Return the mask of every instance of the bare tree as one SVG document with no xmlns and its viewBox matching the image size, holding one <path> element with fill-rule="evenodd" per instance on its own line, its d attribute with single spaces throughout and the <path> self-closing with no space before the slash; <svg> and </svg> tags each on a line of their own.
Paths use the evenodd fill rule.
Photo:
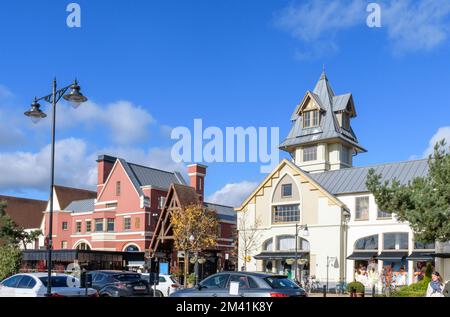
<svg viewBox="0 0 450 317">
<path fill-rule="evenodd" d="M 238 230 L 238 251 L 237 253 L 239 258 L 243 261 L 244 265 L 244 270 L 247 271 L 247 262 L 248 258 L 252 253 L 260 248 L 261 241 L 261 233 L 259 229 L 261 222 L 261 218 L 256 218 L 253 222 L 248 216 L 248 210 L 244 209 L 239 216 L 238 225 L 237 232 Z"/>
</svg>

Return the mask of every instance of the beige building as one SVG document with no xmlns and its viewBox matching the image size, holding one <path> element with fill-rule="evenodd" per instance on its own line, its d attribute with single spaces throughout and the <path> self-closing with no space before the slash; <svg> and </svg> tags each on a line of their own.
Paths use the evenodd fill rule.
<svg viewBox="0 0 450 317">
<path fill-rule="evenodd" d="M 351 126 L 351 120 L 357 116 L 352 94 L 335 95 L 324 72 L 312 92 L 308 90 L 291 117 L 292 127 L 287 139 L 280 145 L 280 149 L 290 153 L 293 160 L 283 160 L 275 169 L 237 209 L 238 217 L 240 268 L 245 266 L 248 271 L 266 271 L 287 274 L 293 278 L 297 270 L 297 277 L 314 276 L 323 286 L 328 282 L 330 289 L 340 283 L 354 281 L 356 269 L 367 270 L 374 267 L 377 276 L 385 269 L 392 269 L 395 277 L 405 269 L 405 283 L 413 282 L 422 265 L 432 261 L 446 278 L 450 278 L 449 245 L 424 244 L 414 242 L 414 236 L 408 224 L 398 222 L 393 214 L 379 210 L 372 195 L 364 185 L 370 167 L 383 176 L 382 180 L 397 179 L 402 183 L 406 183 L 415 177 L 427 175 L 428 169 L 427 159 L 363 167 L 353 167 L 353 156 L 366 151 L 359 143 Z M 361 278 L 362 282 L 369 288 L 378 283 Z M 249 237 L 255 242 L 249 244 Z"/>
</svg>

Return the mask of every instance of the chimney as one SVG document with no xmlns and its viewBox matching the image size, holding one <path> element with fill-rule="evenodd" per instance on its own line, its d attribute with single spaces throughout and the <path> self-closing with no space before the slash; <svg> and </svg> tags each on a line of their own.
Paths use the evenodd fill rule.
<svg viewBox="0 0 450 317">
<path fill-rule="evenodd" d="M 105 155 L 99 155 L 97 160 L 98 172 L 98 182 L 97 191 L 98 195 L 99 195 L 103 188 L 103 186 L 107 179 L 114 165 L 117 158 L 111 156 Z"/>
<path fill-rule="evenodd" d="M 204 195 L 204 181 L 206 173 L 207 166 L 199 164 L 193 164 L 188 166 L 188 175 L 190 179 L 190 186 L 193 187 L 200 196 L 201 201 L 203 201 Z"/>
</svg>

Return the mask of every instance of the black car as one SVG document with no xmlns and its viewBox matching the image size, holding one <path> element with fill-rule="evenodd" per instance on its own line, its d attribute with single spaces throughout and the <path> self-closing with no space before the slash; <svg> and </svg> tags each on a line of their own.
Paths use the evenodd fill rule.
<svg viewBox="0 0 450 317">
<path fill-rule="evenodd" d="M 132 272 L 107 270 L 101 270 L 99 271 L 92 271 L 87 274 L 92 275 L 92 288 L 96 289 L 101 297 L 120 297 L 143 296 L 152 296 L 153 294 L 150 289 L 148 282 L 142 279 L 140 274 Z"/>
<path fill-rule="evenodd" d="M 170 295 L 170 297 L 306 297 L 308 296 L 304 289 L 284 275 L 278 275 L 266 273 L 248 272 L 223 272 L 212 275 L 201 281 L 197 287 L 180 290 Z M 239 284 L 238 293 L 231 294 L 230 287 L 233 282 Z"/>
</svg>

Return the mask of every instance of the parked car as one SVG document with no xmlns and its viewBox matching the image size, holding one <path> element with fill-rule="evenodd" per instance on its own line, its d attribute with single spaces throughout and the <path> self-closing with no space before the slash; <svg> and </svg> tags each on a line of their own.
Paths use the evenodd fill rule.
<svg viewBox="0 0 450 317">
<path fill-rule="evenodd" d="M 156 288 L 160 293 L 161 291 L 161 297 L 168 296 L 175 292 L 181 288 L 181 286 L 177 280 L 169 275 L 161 274 L 159 276 L 159 283 L 156 287 Z M 142 273 L 142 279 L 149 281 L 149 273 Z"/>
<path fill-rule="evenodd" d="M 16 274 L 4 280 L 0 283 L 0 297 L 46 297 L 48 277 L 47 273 L 25 273 L 23 274 Z M 80 281 L 75 277 L 65 274 L 54 273 L 51 278 L 52 292 L 52 297 L 84 297 L 86 294 L 86 288 L 80 288 Z M 88 297 L 98 297 L 98 292 L 94 289 L 88 287 Z"/>
<path fill-rule="evenodd" d="M 301 287 L 291 280 L 287 278 L 287 276 L 264 273 L 248 272 L 223 272 L 212 275 L 201 281 L 197 287 L 193 288 L 180 290 L 170 295 L 172 297 L 307 297 L 307 293 Z M 238 295 L 230 295 L 230 282 L 238 282 L 239 286 Z"/>
<path fill-rule="evenodd" d="M 87 274 L 92 275 L 92 287 L 98 291 L 100 297 L 120 297 L 143 296 L 153 296 L 147 281 L 141 279 L 141 275 L 139 273 L 122 271 L 106 270 L 100 270 L 98 271 L 92 271 Z"/>
</svg>

